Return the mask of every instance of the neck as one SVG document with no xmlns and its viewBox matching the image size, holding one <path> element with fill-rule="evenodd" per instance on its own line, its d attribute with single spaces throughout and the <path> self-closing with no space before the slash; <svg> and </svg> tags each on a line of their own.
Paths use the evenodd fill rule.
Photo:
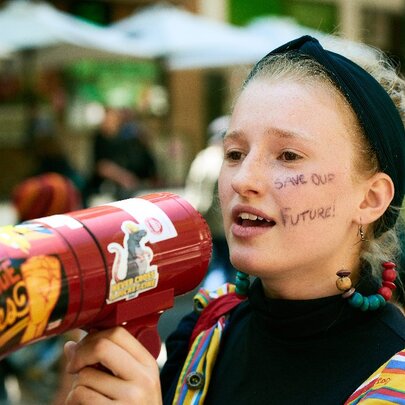
<svg viewBox="0 0 405 405">
<path fill-rule="evenodd" d="M 324 266 L 319 266 L 308 269 L 300 268 L 299 270 L 283 272 L 277 275 L 272 274 L 261 277 L 265 295 L 271 298 L 291 300 L 304 300 L 320 298 L 342 294 L 342 292 L 336 286 L 336 281 L 338 277 L 335 273 L 342 268 L 334 266 L 328 272 Z M 349 268 L 353 269 L 350 277 L 354 286 L 358 282 L 359 265 L 355 266 L 353 265 Z"/>
</svg>

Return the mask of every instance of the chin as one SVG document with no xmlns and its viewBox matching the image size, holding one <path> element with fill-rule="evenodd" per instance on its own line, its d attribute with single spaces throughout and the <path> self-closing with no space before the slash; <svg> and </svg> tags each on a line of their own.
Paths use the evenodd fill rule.
<svg viewBox="0 0 405 405">
<path fill-rule="evenodd" d="M 264 272 L 269 270 L 267 263 L 265 266 L 263 264 L 268 262 L 265 260 L 256 258 L 251 255 L 235 254 L 230 254 L 230 260 L 233 266 L 238 270 L 246 273 L 253 276 L 260 276 Z"/>
</svg>

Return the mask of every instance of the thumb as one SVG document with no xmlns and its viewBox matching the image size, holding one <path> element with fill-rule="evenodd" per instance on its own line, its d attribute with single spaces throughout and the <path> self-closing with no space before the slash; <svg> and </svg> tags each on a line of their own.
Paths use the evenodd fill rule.
<svg viewBox="0 0 405 405">
<path fill-rule="evenodd" d="M 69 373 L 75 373 L 72 371 L 71 362 L 75 354 L 76 350 L 77 343 L 73 341 L 69 341 L 65 343 L 64 348 L 64 353 L 66 357 L 66 371 Z"/>
</svg>

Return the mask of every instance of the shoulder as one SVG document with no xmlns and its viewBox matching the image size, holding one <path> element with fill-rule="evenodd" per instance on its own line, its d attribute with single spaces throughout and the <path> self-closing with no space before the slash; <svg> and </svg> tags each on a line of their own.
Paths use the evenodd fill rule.
<svg viewBox="0 0 405 405">
<path fill-rule="evenodd" d="M 397 338 L 404 341 L 404 348 L 405 346 L 405 316 L 403 312 L 395 305 L 389 302 L 384 309 L 379 317 L 380 322 L 391 331 L 392 334 L 397 336 Z"/>
<path fill-rule="evenodd" d="M 365 405 L 369 403 L 369 405 L 382 402 L 389 404 L 405 404 L 405 349 L 400 351 L 393 356 L 367 379 L 350 397 L 345 403 L 345 405 L 354 405 L 360 403 Z"/>
<path fill-rule="evenodd" d="M 378 319 L 381 326 L 379 329 L 378 338 L 382 342 L 380 349 L 383 347 L 391 352 L 387 361 L 383 364 L 366 380 L 357 388 L 344 405 L 367 404 L 373 404 L 382 402 L 388 404 L 405 404 L 405 314 L 395 305 L 389 302 L 379 314 Z"/>
</svg>

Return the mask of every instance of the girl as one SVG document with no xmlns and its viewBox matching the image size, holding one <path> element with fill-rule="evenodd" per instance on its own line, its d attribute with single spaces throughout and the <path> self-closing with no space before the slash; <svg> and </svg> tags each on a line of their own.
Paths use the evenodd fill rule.
<svg viewBox="0 0 405 405">
<path fill-rule="evenodd" d="M 387 64 L 379 64 L 373 73 L 380 83 L 358 65 L 340 55 L 323 49 L 316 39 L 305 36 L 276 49 L 259 61 L 248 77 L 234 107 L 230 124 L 224 139 L 224 159 L 219 180 L 219 194 L 231 261 L 238 270 L 236 290 L 213 300 L 200 314 L 194 313 L 184 319 L 167 343 L 168 359 L 159 379 L 158 367 L 147 351 L 122 328 L 91 334 L 79 343 L 67 345 L 68 371 L 77 374 L 77 378 L 66 404 L 159 404 L 163 403 L 248 404 L 343 404 L 381 400 L 385 403 L 403 403 L 405 399 L 405 317 L 396 304 L 390 303 L 398 283 L 394 261 L 398 254 L 396 225 L 405 187 L 405 135 L 403 123 L 405 84 Z M 111 370 L 111 374 L 89 367 L 98 361 Z M 255 278 L 250 288 L 248 274 Z"/>
</svg>

